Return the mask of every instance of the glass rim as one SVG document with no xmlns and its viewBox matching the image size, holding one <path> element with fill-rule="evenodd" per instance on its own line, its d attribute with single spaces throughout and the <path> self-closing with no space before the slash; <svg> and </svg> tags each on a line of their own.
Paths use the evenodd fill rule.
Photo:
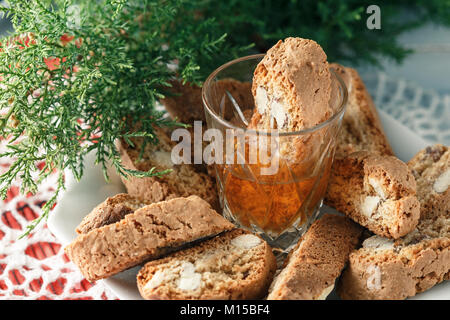
<svg viewBox="0 0 450 320">
<path fill-rule="evenodd" d="M 332 69 L 330 70 L 337 80 L 343 91 L 343 96 L 338 109 L 332 116 L 314 126 L 297 131 L 283 132 L 275 131 L 275 132 L 251 129 L 239 127 L 234 125 L 220 116 L 212 109 L 206 96 L 206 88 L 211 86 L 213 80 L 219 72 L 234 64 L 245 61 L 259 58 L 263 58 L 266 54 L 255 54 L 242 57 L 232 60 L 220 66 L 209 75 L 203 84 L 202 89 L 202 100 L 204 107 L 210 115 L 223 125 L 231 129 L 242 130 L 246 133 L 261 135 L 293 136 L 309 134 L 327 126 L 344 113 L 347 104 L 348 96 L 348 92 L 347 87 L 341 77 Z"/>
</svg>

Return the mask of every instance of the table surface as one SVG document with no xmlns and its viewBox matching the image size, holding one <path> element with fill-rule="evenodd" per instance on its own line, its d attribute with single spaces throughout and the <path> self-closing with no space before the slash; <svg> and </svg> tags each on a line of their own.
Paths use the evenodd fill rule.
<svg viewBox="0 0 450 320">
<path fill-rule="evenodd" d="M 25 238 L 18 240 L 19 236 L 24 232 L 26 225 L 41 214 L 41 208 L 51 194 L 53 181 L 51 179 L 41 186 L 36 195 L 23 195 L 19 193 L 19 183 L 15 183 L 9 191 L 6 199 L 1 203 L 0 212 L 0 299 L 116 299 L 115 295 L 100 282 L 90 283 L 83 278 L 74 264 L 72 264 L 64 253 L 61 245 L 48 229 L 46 224 L 41 224 L 35 231 Z M 401 37 L 401 42 L 417 50 L 417 52 L 411 56 L 400 66 L 384 60 L 385 74 L 369 68 L 359 69 L 372 96 L 376 105 L 413 130 L 431 143 L 450 144 L 450 89 L 448 79 L 450 72 L 450 29 L 438 28 L 430 25 Z M 13 159 L 0 159 L 0 170 L 7 168 Z M 0 21 L 0 33 L 8 26 Z M 4 141 L 0 141 L 0 152 L 4 150 Z"/>
</svg>

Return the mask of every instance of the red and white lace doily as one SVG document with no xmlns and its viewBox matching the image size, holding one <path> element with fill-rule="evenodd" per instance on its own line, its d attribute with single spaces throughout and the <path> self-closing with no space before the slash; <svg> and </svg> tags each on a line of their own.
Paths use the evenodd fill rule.
<svg viewBox="0 0 450 320">
<path fill-rule="evenodd" d="M 115 295 L 106 287 L 101 282 L 93 283 L 88 282 L 64 253 L 62 246 L 49 230 L 46 224 L 42 223 L 26 237 L 18 239 L 24 232 L 27 225 L 41 214 L 41 206 L 50 198 L 56 181 L 50 178 L 40 186 L 38 194 L 32 195 L 23 195 L 19 193 L 19 182 L 9 189 L 7 197 L 1 204 L 0 221 L 0 300 L 9 299 L 116 299 Z M 0 162 L 0 167 L 2 171 L 11 164 L 13 160 L 2 158 Z M 0 149 L 4 147 L 0 143 Z"/>
</svg>

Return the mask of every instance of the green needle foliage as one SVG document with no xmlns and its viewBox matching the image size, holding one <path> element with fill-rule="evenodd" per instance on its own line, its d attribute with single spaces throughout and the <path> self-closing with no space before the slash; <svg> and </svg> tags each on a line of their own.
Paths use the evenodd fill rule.
<svg viewBox="0 0 450 320">
<path fill-rule="evenodd" d="M 440 0 L 415 1 L 407 0 L 288 0 L 229 0 L 227 1 L 206 1 L 205 16 L 214 17 L 222 24 L 223 28 L 229 35 L 228 40 L 231 44 L 240 45 L 254 43 L 257 51 L 265 52 L 279 40 L 290 36 L 301 37 L 315 40 L 322 46 L 328 57 L 328 61 L 350 64 L 354 66 L 366 63 L 379 65 L 380 57 L 388 57 L 400 63 L 412 51 L 398 43 L 398 36 L 404 32 L 420 26 L 430 21 L 434 23 L 450 26 L 450 0 Z M 366 12 L 367 7 L 374 4 L 380 6 L 381 16 L 381 30 L 369 30 L 365 24 L 369 16 Z"/>
<path fill-rule="evenodd" d="M 237 56 L 240 51 L 226 46 L 224 33 L 213 19 L 205 19 L 197 15 L 199 2 L 189 0 L 145 1 L 117 1 L 11 0 L 8 7 L 1 10 L 12 20 L 15 34 L 1 40 L 0 62 L 0 97 L 1 109 L 0 124 L 1 136 L 7 140 L 7 149 L 0 157 L 13 157 L 14 163 L 0 177 L 0 194 L 5 197 L 8 189 L 16 178 L 21 178 L 21 192 L 36 192 L 39 184 L 56 170 L 59 176 L 54 196 L 45 203 L 42 216 L 27 227 L 26 235 L 43 219 L 47 217 L 64 185 L 64 170 L 69 170 L 77 180 L 83 176 L 83 160 L 87 153 L 94 152 L 98 163 L 103 167 L 105 178 L 108 161 L 121 175 L 130 174 L 141 177 L 164 174 L 153 169 L 147 172 L 130 171 L 122 166 L 115 142 L 119 137 L 131 143 L 129 137 L 142 136 L 149 143 L 157 143 L 153 133 L 154 126 L 170 126 L 179 124 L 164 117 L 164 113 L 155 109 L 155 102 L 163 97 L 171 79 L 176 78 L 198 84 L 212 68 L 218 62 L 216 56 L 224 61 Z M 40 162 L 45 162 L 45 166 L 36 166 Z M 139 131 L 132 130 L 138 125 Z"/>
</svg>

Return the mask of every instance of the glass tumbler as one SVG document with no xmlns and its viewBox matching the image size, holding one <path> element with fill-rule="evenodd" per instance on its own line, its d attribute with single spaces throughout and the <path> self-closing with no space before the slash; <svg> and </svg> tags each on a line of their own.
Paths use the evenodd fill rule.
<svg viewBox="0 0 450 320">
<path fill-rule="evenodd" d="M 333 160 L 336 142 L 345 109 L 347 97 L 347 88 L 342 80 L 332 69 L 332 92 L 329 104 L 333 113 L 327 120 L 313 127 L 298 132 L 287 132 L 255 130 L 247 128 L 255 106 L 251 90 L 252 79 L 255 68 L 265 55 L 259 54 L 240 58 L 229 62 L 216 69 L 203 84 L 202 95 L 208 129 L 204 133 L 211 143 L 204 152 L 209 154 L 209 163 L 214 167 L 224 216 L 239 226 L 259 234 L 273 246 L 286 253 L 317 217 L 324 197 Z"/>
</svg>

